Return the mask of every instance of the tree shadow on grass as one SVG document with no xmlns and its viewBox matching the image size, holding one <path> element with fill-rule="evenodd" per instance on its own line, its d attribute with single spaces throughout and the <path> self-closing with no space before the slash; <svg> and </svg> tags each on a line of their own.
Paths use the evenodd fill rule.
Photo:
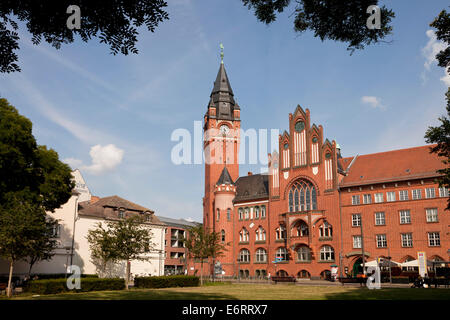
<svg viewBox="0 0 450 320">
<path fill-rule="evenodd" d="M 329 293 L 325 295 L 325 299 L 332 300 L 450 300 L 450 289 L 436 289 L 398 288 L 391 288 L 373 289 L 371 290 L 367 288 L 354 288 L 356 289 L 342 292 Z"/>
<path fill-rule="evenodd" d="M 54 295 L 48 295 L 30 298 L 34 300 L 235 300 L 236 298 L 230 295 L 217 293 L 206 293 L 188 292 L 168 290 L 135 290 L 131 289 L 130 291 L 120 290 L 122 291 L 103 291 L 83 293 L 70 293 Z"/>
</svg>

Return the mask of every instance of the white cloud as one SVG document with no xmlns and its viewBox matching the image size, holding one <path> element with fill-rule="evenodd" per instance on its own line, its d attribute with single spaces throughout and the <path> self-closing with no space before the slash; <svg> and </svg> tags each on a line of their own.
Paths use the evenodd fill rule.
<svg viewBox="0 0 450 320">
<path fill-rule="evenodd" d="M 364 96 L 361 98 L 361 102 L 362 102 L 365 104 L 369 104 L 372 108 L 376 109 L 377 108 L 384 110 L 385 108 L 386 107 L 382 104 L 381 103 L 381 99 L 377 97 L 373 96 Z"/>
<path fill-rule="evenodd" d="M 90 153 L 89 153 L 92 159 L 92 164 L 88 166 L 83 166 L 82 169 L 87 171 L 93 174 L 100 174 L 106 171 L 112 170 L 118 166 L 122 161 L 124 153 L 122 149 L 117 148 L 114 144 L 109 144 L 105 146 L 97 145 L 91 147 Z"/>
<path fill-rule="evenodd" d="M 426 81 L 426 72 L 430 71 L 432 64 L 437 64 L 436 55 L 441 51 L 446 49 L 446 45 L 442 41 L 438 41 L 434 31 L 432 30 L 426 30 L 426 34 L 429 39 L 426 45 L 422 50 L 422 54 L 425 58 L 424 67 L 426 68 L 422 74 L 422 79 Z M 450 76 L 448 73 L 448 67 L 445 71 L 445 75 L 439 79 L 442 81 L 448 86 L 450 86 Z"/>
</svg>

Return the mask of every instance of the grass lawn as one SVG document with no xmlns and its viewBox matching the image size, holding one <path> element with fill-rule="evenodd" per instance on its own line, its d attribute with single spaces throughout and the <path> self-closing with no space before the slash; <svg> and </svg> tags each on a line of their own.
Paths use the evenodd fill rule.
<svg viewBox="0 0 450 320">
<path fill-rule="evenodd" d="M 70 299 L 81 300 L 85 299 L 90 300 L 176 300 L 180 299 L 185 300 L 303 300 L 332 300 L 336 299 L 351 300 L 412 300 L 416 299 L 421 300 L 425 299 L 440 300 L 450 300 L 450 289 L 430 289 L 394 288 L 385 288 L 377 290 L 370 290 L 366 288 L 344 286 L 310 286 L 254 284 L 230 284 L 226 285 L 217 285 L 197 287 L 153 289 L 131 289 L 128 291 L 103 291 L 83 293 L 70 293 L 51 295 L 42 295 L 38 297 L 34 297 L 30 294 L 17 295 L 14 299 L 51 300 L 63 300 Z"/>
</svg>

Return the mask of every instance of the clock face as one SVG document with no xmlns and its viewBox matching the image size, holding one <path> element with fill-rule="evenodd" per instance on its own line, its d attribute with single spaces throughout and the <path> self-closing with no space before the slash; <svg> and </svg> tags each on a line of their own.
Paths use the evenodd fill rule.
<svg viewBox="0 0 450 320">
<path fill-rule="evenodd" d="M 298 132 L 304 131 L 303 130 L 305 127 L 305 125 L 303 121 L 300 121 L 295 124 L 295 130 Z"/>
<path fill-rule="evenodd" d="M 229 127 L 226 125 L 222 125 L 220 128 L 220 132 L 225 135 L 227 135 L 229 132 Z"/>
</svg>

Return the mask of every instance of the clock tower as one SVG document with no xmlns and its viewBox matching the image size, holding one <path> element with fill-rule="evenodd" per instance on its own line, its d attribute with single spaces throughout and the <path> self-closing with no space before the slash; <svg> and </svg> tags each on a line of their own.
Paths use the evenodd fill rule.
<svg viewBox="0 0 450 320">
<path fill-rule="evenodd" d="M 217 222 L 223 209 L 225 217 L 227 214 L 227 209 L 233 213 L 232 198 L 226 203 L 221 203 L 220 209 L 216 200 L 217 188 L 218 183 L 222 184 L 225 181 L 232 186 L 239 176 L 239 166 L 238 162 L 240 138 L 240 108 L 235 101 L 233 92 L 222 60 L 211 94 L 204 120 L 203 131 L 204 129 L 204 143 L 203 145 L 205 157 L 205 195 L 203 201 L 203 208 L 204 226 L 212 231 L 219 232 Z M 224 176 L 230 178 L 224 180 Z"/>
</svg>

